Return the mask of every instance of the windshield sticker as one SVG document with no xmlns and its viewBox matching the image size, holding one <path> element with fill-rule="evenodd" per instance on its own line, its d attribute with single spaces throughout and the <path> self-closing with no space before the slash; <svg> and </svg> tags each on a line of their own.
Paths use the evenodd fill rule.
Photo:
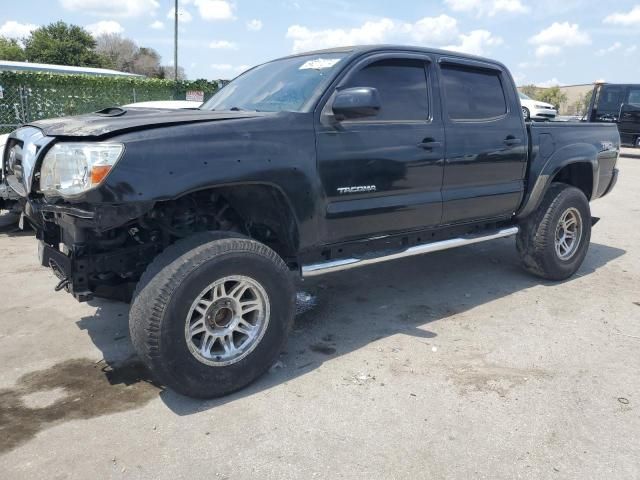
<svg viewBox="0 0 640 480">
<path fill-rule="evenodd" d="M 312 69 L 320 70 L 330 68 L 337 64 L 341 59 L 331 59 L 317 58 L 319 59 L 309 60 L 299 67 L 299 70 Z"/>
</svg>

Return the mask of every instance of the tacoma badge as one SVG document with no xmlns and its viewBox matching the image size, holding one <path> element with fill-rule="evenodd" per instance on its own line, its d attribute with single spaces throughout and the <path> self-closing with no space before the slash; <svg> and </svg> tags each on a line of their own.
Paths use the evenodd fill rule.
<svg viewBox="0 0 640 480">
<path fill-rule="evenodd" d="M 368 185 L 366 186 L 359 186 L 345 187 L 341 187 L 337 188 L 338 193 L 342 195 L 345 194 L 355 193 L 370 192 L 376 192 L 376 185 Z"/>
</svg>

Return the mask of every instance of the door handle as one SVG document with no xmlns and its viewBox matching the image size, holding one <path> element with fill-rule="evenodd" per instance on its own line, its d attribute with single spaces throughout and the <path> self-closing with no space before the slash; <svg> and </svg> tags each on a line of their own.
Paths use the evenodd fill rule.
<svg viewBox="0 0 640 480">
<path fill-rule="evenodd" d="M 508 146 L 513 146 L 520 145 L 522 144 L 522 140 L 514 137 L 513 136 L 509 136 L 504 140 L 504 144 Z"/>
<path fill-rule="evenodd" d="M 428 150 L 429 150 L 442 147 L 442 142 L 440 142 L 432 140 L 427 140 L 426 138 L 426 140 L 418 144 L 418 147 Z"/>
</svg>

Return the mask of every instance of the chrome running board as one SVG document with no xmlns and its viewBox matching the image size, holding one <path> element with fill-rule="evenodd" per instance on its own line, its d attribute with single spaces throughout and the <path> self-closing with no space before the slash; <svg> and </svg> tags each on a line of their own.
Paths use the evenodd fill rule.
<svg viewBox="0 0 640 480">
<path fill-rule="evenodd" d="M 449 249 L 472 244 L 511 236 L 517 234 L 520 229 L 516 226 L 498 230 L 488 234 L 478 235 L 471 235 L 435 242 L 417 245 L 386 255 L 367 258 L 350 258 L 340 259 L 308 265 L 302 266 L 302 276 L 306 278 L 320 275 L 383 262 L 438 251 Z"/>
</svg>

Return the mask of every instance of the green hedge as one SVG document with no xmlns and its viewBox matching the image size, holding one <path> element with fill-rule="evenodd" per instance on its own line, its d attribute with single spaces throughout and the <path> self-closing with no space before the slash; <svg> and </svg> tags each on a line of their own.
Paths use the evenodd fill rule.
<svg viewBox="0 0 640 480">
<path fill-rule="evenodd" d="M 184 100 L 188 90 L 197 90 L 204 91 L 206 101 L 218 88 L 218 82 L 203 80 L 189 81 L 178 81 L 132 77 L 102 77 L 92 76 L 26 72 L 22 73 L 10 72 L 0 72 L 0 85 L 3 91 L 3 97 L 0 101 L 0 129 L 4 132 L 11 130 L 20 124 L 40 119 L 87 113 L 112 106 L 144 101 L 163 100 Z"/>
</svg>

